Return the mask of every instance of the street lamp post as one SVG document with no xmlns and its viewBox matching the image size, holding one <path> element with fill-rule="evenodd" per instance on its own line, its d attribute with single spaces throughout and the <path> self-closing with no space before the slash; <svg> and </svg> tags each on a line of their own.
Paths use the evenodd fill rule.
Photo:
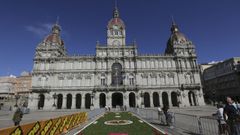
<svg viewBox="0 0 240 135">
<path fill-rule="evenodd" d="M 55 93 L 53 94 L 54 102 L 53 107 L 56 107 L 55 100 L 57 98 L 57 94 Z"/>
<path fill-rule="evenodd" d="M 18 103 L 17 105 L 18 100 L 20 97 L 21 96 L 17 93 L 16 95 L 15 93 L 16 104 L 13 106 L 18 107 Z"/>
</svg>

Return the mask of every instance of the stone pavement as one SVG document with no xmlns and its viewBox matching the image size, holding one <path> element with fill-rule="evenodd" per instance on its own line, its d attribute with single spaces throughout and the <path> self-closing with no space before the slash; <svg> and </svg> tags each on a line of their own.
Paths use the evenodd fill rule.
<svg viewBox="0 0 240 135">
<path fill-rule="evenodd" d="M 66 110 L 45 111 L 41 111 L 43 110 L 31 112 L 29 114 L 25 114 L 23 117 L 23 121 L 22 119 L 21 124 L 24 124 L 38 121 L 39 120 L 43 120 L 57 117 L 65 115 L 72 114 L 78 112 L 86 111 L 88 112 L 90 110 Z M 195 107 L 175 108 L 170 108 L 170 111 L 177 113 L 193 115 L 202 116 L 210 116 L 214 113 L 216 112 L 216 107 L 212 106 L 204 106 L 198 107 L 200 106 L 193 106 Z M 173 129 L 167 126 L 161 124 L 157 121 L 148 121 L 152 124 L 158 128 L 163 130 L 173 135 L 194 135 L 194 134 L 186 130 L 181 129 L 183 128 L 174 127 Z M 1 111 L 0 109 L 0 128 L 4 128 L 13 126 L 12 115 L 13 117 L 13 112 L 5 111 Z M 72 134 L 76 132 L 88 124 L 96 119 L 96 117 L 90 119 L 85 123 L 74 129 L 67 134 Z M 150 108 L 153 109 L 158 109 L 156 108 Z M 186 123 L 188 122 L 186 121 L 185 121 Z"/>
</svg>

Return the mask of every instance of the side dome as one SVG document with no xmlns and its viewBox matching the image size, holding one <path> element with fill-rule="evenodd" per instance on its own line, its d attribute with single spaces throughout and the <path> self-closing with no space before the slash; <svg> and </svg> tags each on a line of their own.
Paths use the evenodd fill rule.
<svg viewBox="0 0 240 135">
<path fill-rule="evenodd" d="M 183 43 L 181 42 L 186 42 L 187 40 L 184 34 L 183 34 L 179 32 L 175 33 L 173 33 L 170 38 L 170 41 L 173 42 L 178 42 Z"/>
<path fill-rule="evenodd" d="M 54 26 L 52 28 L 52 33 L 47 36 L 44 40 L 44 42 L 49 43 L 54 43 L 60 45 L 64 45 L 64 43 L 60 36 L 60 32 L 61 30 L 59 25 L 58 24 L 54 24 Z"/>
<path fill-rule="evenodd" d="M 185 35 L 179 31 L 178 26 L 174 23 L 173 23 L 171 28 L 171 32 L 172 32 L 170 37 L 168 43 L 172 44 L 175 43 L 183 43 L 188 41 Z"/>
</svg>

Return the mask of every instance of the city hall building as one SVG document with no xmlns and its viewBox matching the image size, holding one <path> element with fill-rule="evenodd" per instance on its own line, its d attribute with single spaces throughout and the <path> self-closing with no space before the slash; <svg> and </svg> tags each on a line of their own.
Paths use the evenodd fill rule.
<svg viewBox="0 0 240 135">
<path fill-rule="evenodd" d="M 167 43 L 165 53 L 156 55 L 143 55 L 138 53 L 137 47 L 136 43 L 126 44 L 126 28 L 124 22 L 120 17 L 118 9 L 116 7 L 113 12 L 113 16 L 107 24 L 107 45 L 103 45 L 99 43 L 96 44 L 96 54 L 80 56 L 66 54 L 66 49 L 61 38 L 61 31 L 60 27 L 57 23 L 52 26 L 52 31 L 36 48 L 32 77 L 32 92 L 29 97 L 29 107 L 32 109 L 41 109 L 45 110 L 58 109 L 78 109 L 101 108 L 106 106 L 115 108 L 119 106 L 126 107 L 137 107 L 142 108 L 153 107 L 157 107 L 165 105 L 172 107 L 176 106 L 180 107 L 204 105 L 204 102 L 196 53 L 194 44 L 183 35 L 179 30 L 178 26 L 173 22 L 171 28 L 171 34 Z"/>
</svg>

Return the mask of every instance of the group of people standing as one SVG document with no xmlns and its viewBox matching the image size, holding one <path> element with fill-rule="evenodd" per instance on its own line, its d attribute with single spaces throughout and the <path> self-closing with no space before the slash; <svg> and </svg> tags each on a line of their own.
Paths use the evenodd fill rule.
<svg viewBox="0 0 240 135">
<path fill-rule="evenodd" d="M 227 97 L 226 100 L 226 105 L 224 106 L 220 104 L 217 105 L 217 117 L 219 125 L 219 132 L 220 134 L 224 134 L 228 133 L 230 135 L 240 135 L 240 105 L 237 103 L 233 101 L 231 97 Z"/>
</svg>

